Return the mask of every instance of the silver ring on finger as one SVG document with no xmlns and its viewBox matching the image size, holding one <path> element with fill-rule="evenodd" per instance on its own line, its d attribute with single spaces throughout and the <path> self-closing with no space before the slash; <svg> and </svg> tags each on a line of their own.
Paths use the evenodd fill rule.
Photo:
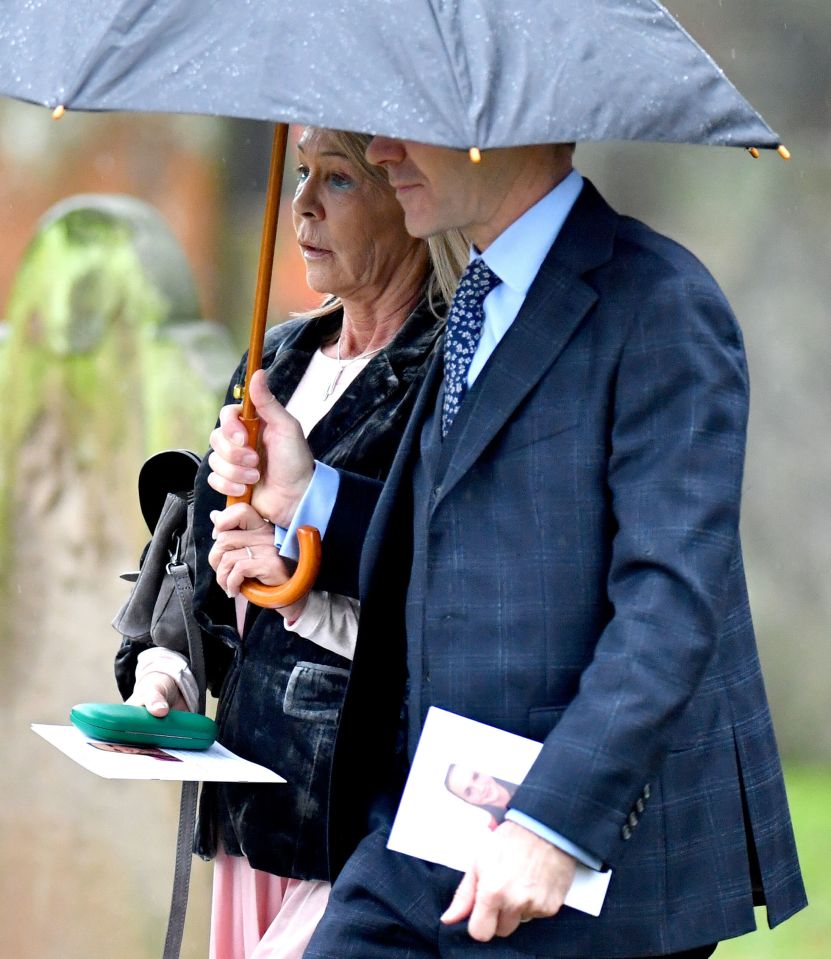
<svg viewBox="0 0 831 959">
<path fill-rule="evenodd" d="M 533 917 L 527 917 L 523 918 L 520 918 L 519 922 L 522 924 L 532 921 Z"/>
<path fill-rule="evenodd" d="M 247 554 L 249 559 L 254 559 L 254 555 L 252 550 L 251 547 L 246 545 L 244 548 Z"/>
</svg>

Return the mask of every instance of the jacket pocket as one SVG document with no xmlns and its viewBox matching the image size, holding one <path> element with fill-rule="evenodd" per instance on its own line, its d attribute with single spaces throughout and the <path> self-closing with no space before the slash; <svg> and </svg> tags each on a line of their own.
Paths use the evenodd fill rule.
<svg viewBox="0 0 831 959">
<path fill-rule="evenodd" d="M 540 707 L 530 709 L 528 715 L 529 738 L 542 742 L 558 723 L 567 707 L 561 706 L 559 707 Z"/>
<path fill-rule="evenodd" d="M 296 718 L 317 722 L 336 723 L 345 694 L 349 673 L 348 669 L 309 662 L 301 661 L 295 665 L 289 678 L 284 696 L 283 708 L 285 713 Z"/>
</svg>

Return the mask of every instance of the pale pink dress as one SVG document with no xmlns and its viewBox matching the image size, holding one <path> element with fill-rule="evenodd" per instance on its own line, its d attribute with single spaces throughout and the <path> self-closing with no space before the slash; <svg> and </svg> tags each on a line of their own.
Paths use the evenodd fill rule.
<svg viewBox="0 0 831 959">
<path fill-rule="evenodd" d="M 329 896 L 330 886 L 329 882 L 289 879 L 253 869 L 246 858 L 219 852 L 215 860 L 211 924 L 210 959 L 300 959 L 324 911 Z"/>
</svg>

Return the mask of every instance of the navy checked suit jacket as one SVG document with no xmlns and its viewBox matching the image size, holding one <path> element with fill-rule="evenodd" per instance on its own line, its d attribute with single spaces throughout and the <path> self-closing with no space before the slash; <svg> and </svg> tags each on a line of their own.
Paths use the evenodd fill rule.
<svg viewBox="0 0 831 959">
<path fill-rule="evenodd" d="M 635 220 L 618 216 L 587 182 L 514 322 L 469 393 L 444 445 L 414 553 L 413 476 L 425 422 L 434 413 L 442 379 L 439 360 L 428 375 L 384 490 L 346 472 L 326 537 L 324 575 L 341 590 L 358 589 L 362 604 L 360 633 L 337 743 L 331 795 L 330 852 L 335 873 L 367 828 L 367 809 L 389 782 L 407 678 L 407 720 L 416 734 L 431 704 L 545 743 L 511 804 L 591 851 L 615 870 L 602 915 L 595 919 L 565 908 L 554 918 L 522 925 L 509 942 L 536 955 L 627 956 L 676 952 L 754 929 L 753 903 L 766 902 L 770 924 L 779 923 L 805 904 L 783 782 L 751 624 L 738 531 L 749 387 L 740 330 L 717 283 L 690 253 Z M 353 574 L 363 542 L 359 585 Z"/>
</svg>

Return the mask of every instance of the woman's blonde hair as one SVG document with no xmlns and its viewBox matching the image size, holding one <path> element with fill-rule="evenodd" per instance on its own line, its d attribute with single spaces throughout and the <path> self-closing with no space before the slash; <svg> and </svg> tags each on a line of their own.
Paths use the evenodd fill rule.
<svg viewBox="0 0 831 959">
<path fill-rule="evenodd" d="M 427 242 L 430 263 L 426 289 L 429 307 L 436 316 L 442 316 L 451 302 L 460 278 L 467 265 L 469 256 L 469 243 L 460 230 L 454 229 L 430 237 Z M 334 142 L 335 148 L 344 154 L 351 163 L 381 189 L 391 190 L 384 168 L 368 163 L 365 152 L 372 135 L 327 129 L 326 133 Z M 311 317 L 324 316 L 336 311 L 342 305 L 339 297 L 328 296 L 318 308 L 303 312 L 302 316 Z"/>
</svg>

